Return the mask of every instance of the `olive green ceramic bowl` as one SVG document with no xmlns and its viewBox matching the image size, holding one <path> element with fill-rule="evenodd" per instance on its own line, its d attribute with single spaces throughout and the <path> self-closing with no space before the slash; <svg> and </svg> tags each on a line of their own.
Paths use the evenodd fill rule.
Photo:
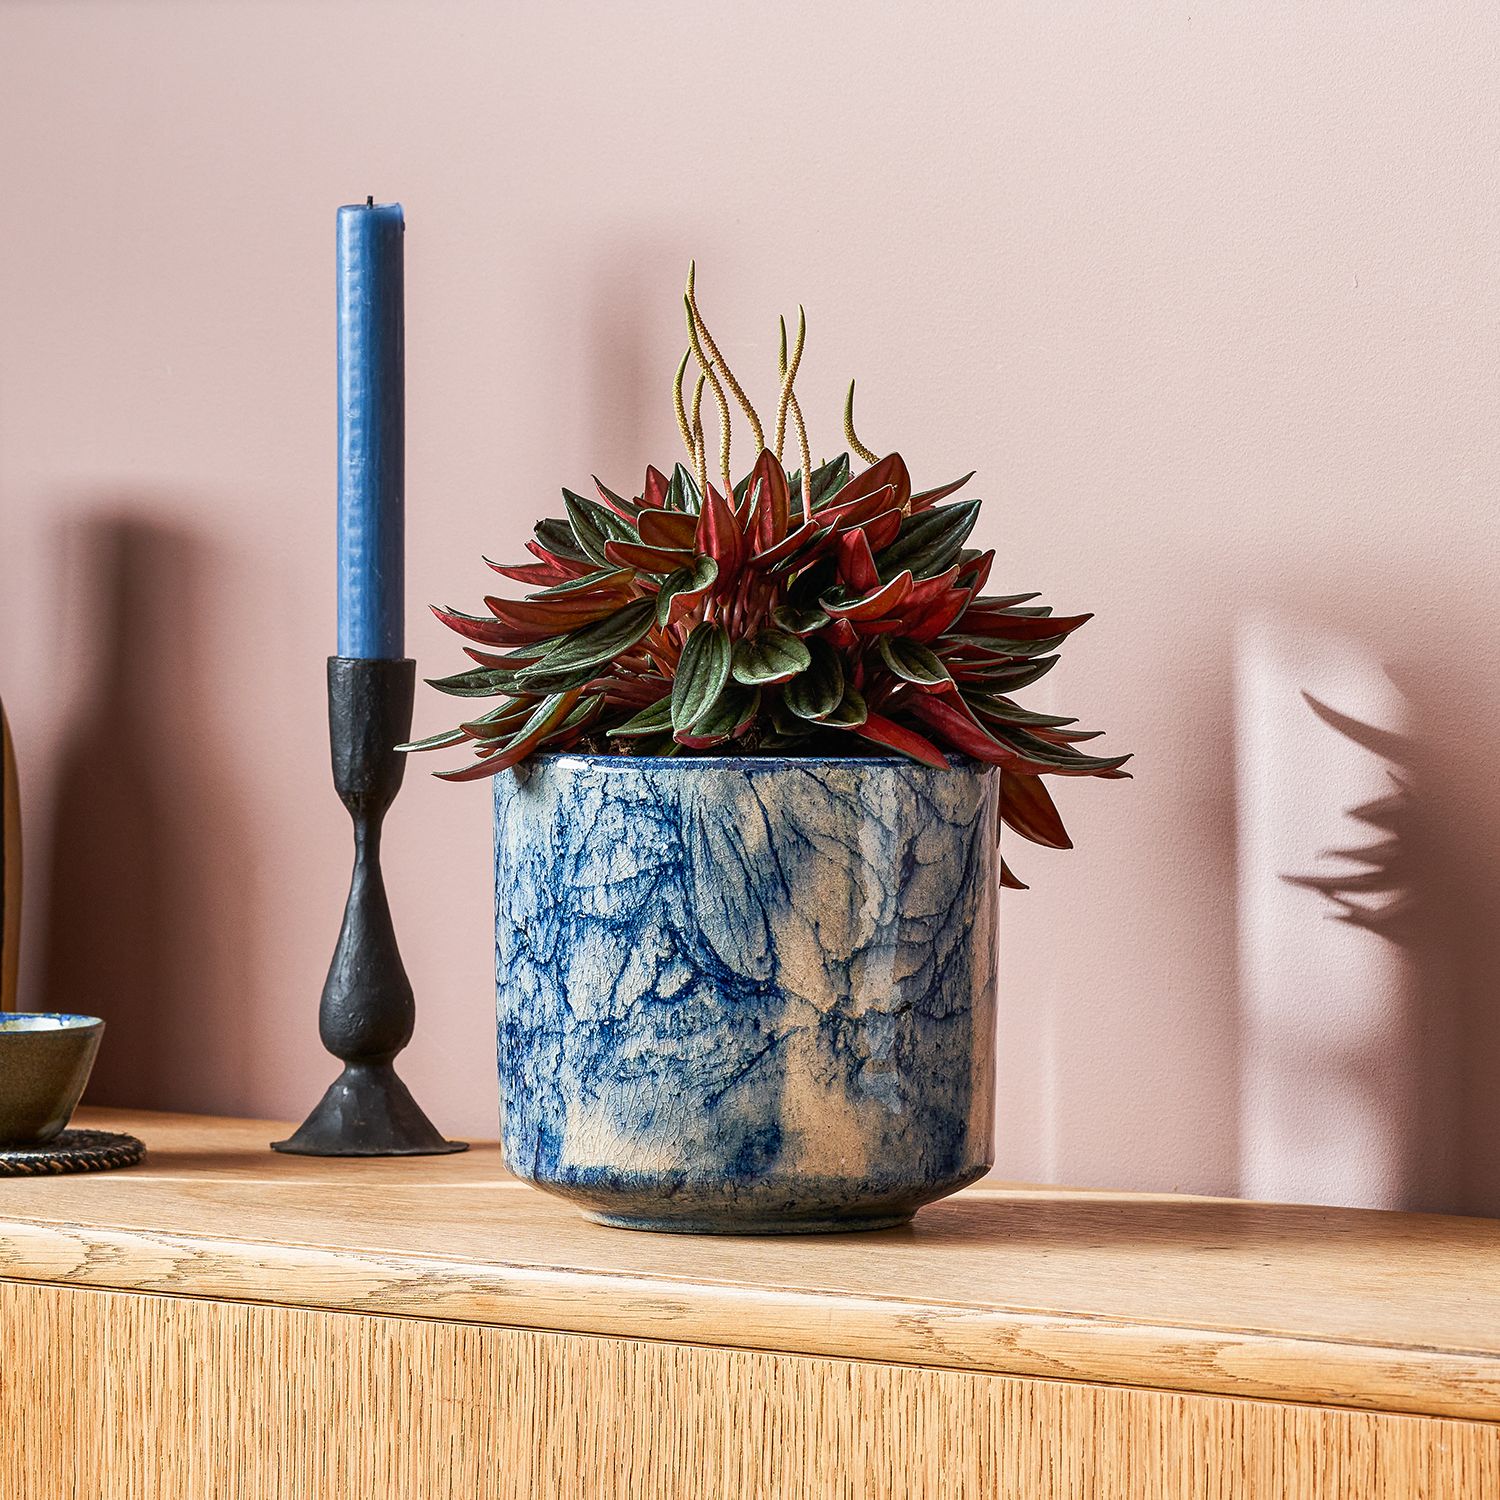
<svg viewBox="0 0 1500 1500">
<path fill-rule="evenodd" d="M 0 1146 L 39 1145 L 54 1139 L 66 1127 L 88 1081 L 105 1023 L 100 1018 L 73 1014 L 0 1012 Z"/>
</svg>

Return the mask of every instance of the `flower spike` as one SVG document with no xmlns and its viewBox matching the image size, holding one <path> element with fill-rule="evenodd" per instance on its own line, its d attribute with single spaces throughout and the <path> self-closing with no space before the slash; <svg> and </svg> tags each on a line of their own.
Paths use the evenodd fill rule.
<svg viewBox="0 0 1500 1500">
<path fill-rule="evenodd" d="M 844 431 L 851 450 L 869 465 L 878 461 L 878 456 L 860 442 L 855 432 L 853 416 L 855 381 L 851 379 L 846 400 L 844 418 Z"/>
<path fill-rule="evenodd" d="M 742 387 L 720 352 L 697 306 L 695 288 L 696 262 L 690 261 L 686 291 L 686 298 L 696 331 L 711 360 L 716 362 L 736 400 L 744 412 L 751 429 L 752 441 L 757 453 L 764 447 L 764 435 L 759 418 Z"/>
<path fill-rule="evenodd" d="M 691 346 L 685 351 L 677 370 L 673 385 L 674 409 L 682 438 L 691 458 L 694 452 L 692 429 L 684 408 L 682 385 L 684 375 L 692 356 Z"/>
<path fill-rule="evenodd" d="M 805 310 L 799 304 L 799 321 L 797 337 L 789 360 L 785 358 L 786 340 L 784 318 L 781 325 L 783 380 L 778 406 L 774 452 L 779 461 L 783 456 L 786 421 L 794 383 L 804 348 L 806 333 Z"/>
<path fill-rule="evenodd" d="M 723 386 L 716 371 L 716 360 L 706 355 L 699 338 L 691 302 L 684 297 L 691 349 L 713 392 L 720 414 L 720 471 L 726 490 L 732 487 L 730 476 L 731 436 L 729 407 Z"/>
</svg>

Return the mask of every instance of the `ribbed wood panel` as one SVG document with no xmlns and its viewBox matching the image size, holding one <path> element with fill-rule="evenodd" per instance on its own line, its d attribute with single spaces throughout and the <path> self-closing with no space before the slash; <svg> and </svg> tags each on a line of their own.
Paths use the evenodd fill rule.
<svg viewBox="0 0 1500 1500">
<path fill-rule="evenodd" d="M 1500 1494 L 1500 1429 L 1490 1424 L 1005 1377 L 862 1362 L 0 1282 L 0 1495 L 7 1500 L 694 1500 L 1191 1500 L 1289 1496 L 1302 1500 L 1484 1500 Z"/>
</svg>

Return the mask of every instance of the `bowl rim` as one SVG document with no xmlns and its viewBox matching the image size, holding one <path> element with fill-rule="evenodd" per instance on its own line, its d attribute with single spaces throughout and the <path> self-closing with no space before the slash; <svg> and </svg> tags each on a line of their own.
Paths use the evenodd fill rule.
<svg viewBox="0 0 1500 1500">
<path fill-rule="evenodd" d="M 0 1011 L 0 1037 L 7 1035 L 38 1035 L 50 1032 L 56 1033 L 77 1032 L 103 1027 L 105 1023 L 102 1018 L 80 1013 L 56 1012 Z M 16 1025 L 15 1022 L 35 1022 L 39 1021 L 54 1023 L 47 1025 Z"/>
</svg>

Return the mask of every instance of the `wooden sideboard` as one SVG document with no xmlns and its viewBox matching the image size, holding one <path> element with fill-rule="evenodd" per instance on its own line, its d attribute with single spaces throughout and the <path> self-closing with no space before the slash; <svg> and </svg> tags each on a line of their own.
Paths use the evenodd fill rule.
<svg viewBox="0 0 1500 1500">
<path fill-rule="evenodd" d="M 8 1500 L 679 1500 L 885 1500 L 1115 1500 L 1500 1498 L 1500 1222 L 1159 1196 L 979 1187 L 923 1212 L 912 1229 L 817 1239 L 703 1239 L 605 1230 L 505 1175 L 493 1145 L 445 1158 L 355 1162 L 278 1156 L 265 1148 L 282 1124 L 88 1110 L 80 1122 L 138 1133 L 151 1152 L 141 1168 L 82 1177 L 0 1178 L 0 1497 Z"/>
</svg>

